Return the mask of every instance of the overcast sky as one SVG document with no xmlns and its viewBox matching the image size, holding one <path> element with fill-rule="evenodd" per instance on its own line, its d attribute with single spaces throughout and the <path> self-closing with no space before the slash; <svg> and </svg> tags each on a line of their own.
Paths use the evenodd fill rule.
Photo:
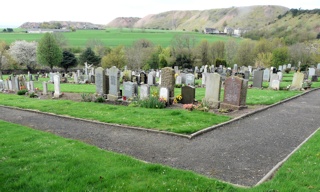
<svg viewBox="0 0 320 192">
<path fill-rule="evenodd" d="M 313 9 L 320 8 L 320 0 L 243 0 L 239 1 L 229 0 L 223 0 L 217 1 L 211 0 L 113 0 L 109 1 L 97 0 L 82 1 L 56 0 L 52 1 L 36 0 L 6 0 L 1 3 L 1 8 L 0 27 L 17 27 L 26 22 L 60 21 L 80 21 L 91 22 L 95 24 L 106 24 L 118 17 L 143 17 L 150 14 L 154 14 L 174 10 L 200 10 L 220 8 L 228 8 L 234 6 L 269 5 L 279 5 L 291 8 Z"/>
</svg>

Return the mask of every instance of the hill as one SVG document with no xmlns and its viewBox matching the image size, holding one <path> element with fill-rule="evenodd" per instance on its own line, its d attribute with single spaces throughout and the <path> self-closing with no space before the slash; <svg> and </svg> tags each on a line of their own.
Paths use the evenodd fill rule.
<svg viewBox="0 0 320 192">
<path fill-rule="evenodd" d="M 130 28 L 134 26 L 136 22 L 140 20 L 142 18 L 134 17 L 119 17 L 115 19 L 109 23 L 108 22 L 108 27 L 116 28 L 120 28 L 122 27 L 126 28 Z"/>
<path fill-rule="evenodd" d="M 133 27 L 138 28 L 168 29 L 184 30 L 191 31 L 196 29 L 200 31 L 207 27 L 216 28 L 222 31 L 224 28 L 226 26 L 234 28 L 244 28 L 250 30 L 263 27 L 268 23 L 273 22 L 278 16 L 283 14 L 289 10 L 288 8 L 280 6 L 267 5 L 265 6 L 257 6 L 239 7 L 235 7 L 219 9 L 200 10 L 180 11 L 170 11 L 157 14 L 148 15 L 140 19 L 137 19 L 133 26 Z M 109 23 L 106 27 L 125 27 L 122 25 L 127 18 L 121 17 L 123 18 L 117 18 Z M 118 26 L 116 25 L 118 22 Z"/>
<path fill-rule="evenodd" d="M 65 21 L 51 21 L 47 22 L 27 22 L 22 24 L 19 28 L 27 29 L 38 28 L 64 28 L 85 29 L 104 29 L 105 27 L 104 25 L 92 24 L 94 23 L 87 22 L 83 22 Z"/>
<path fill-rule="evenodd" d="M 295 9 L 291 9 L 283 14 L 278 16 L 274 21 L 269 23 L 264 27 L 260 29 L 256 29 L 249 32 L 244 36 L 254 39 L 258 39 L 262 37 L 268 38 L 271 37 L 276 37 L 283 38 L 287 44 L 293 44 L 298 42 L 302 42 L 315 39 L 320 39 L 320 9 L 308 10 Z"/>
</svg>

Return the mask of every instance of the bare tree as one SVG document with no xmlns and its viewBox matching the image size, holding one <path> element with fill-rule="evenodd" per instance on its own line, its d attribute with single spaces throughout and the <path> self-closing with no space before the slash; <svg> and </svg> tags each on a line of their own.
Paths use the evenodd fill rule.
<svg viewBox="0 0 320 192">
<path fill-rule="evenodd" d="M 36 59 L 37 61 L 36 51 L 37 53 L 37 43 L 35 42 L 28 42 L 24 40 L 22 41 L 15 41 L 10 47 L 9 52 L 13 59 L 21 65 L 27 65 L 25 66 L 29 69 L 27 70 L 34 70 L 37 64 Z"/>
<path fill-rule="evenodd" d="M 126 48 L 126 56 L 128 65 L 127 65 L 129 69 L 135 69 L 140 70 L 146 63 L 146 62 L 150 56 L 152 51 L 153 51 L 153 44 L 148 40 L 144 39 L 140 39 L 140 40 L 134 42 L 132 47 Z"/>
<path fill-rule="evenodd" d="M 231 39 L 226 42 L 225 49 L 226 61 L 229 66 L 236 63 L 237 62 L 235 62 L 238 49 L 238 45 L 236 41 L 233 39 Z"/>
</svg>

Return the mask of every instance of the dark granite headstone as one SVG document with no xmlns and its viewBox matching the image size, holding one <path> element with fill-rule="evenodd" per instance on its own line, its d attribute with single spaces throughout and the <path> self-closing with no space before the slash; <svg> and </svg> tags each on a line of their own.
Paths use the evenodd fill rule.
<svg viewBox="0 0 320 192">
<path fill-rule="evenodd" d="M 194 102 L 195 96 L 195 88 L 191 86 L 185 86 L 181 88 L 182 101 L 180 102 L 183 104 L 190 104 Z"/>
</svg>

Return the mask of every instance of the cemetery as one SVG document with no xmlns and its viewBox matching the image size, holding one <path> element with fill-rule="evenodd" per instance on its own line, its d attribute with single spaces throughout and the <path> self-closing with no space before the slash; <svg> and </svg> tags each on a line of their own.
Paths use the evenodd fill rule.
<svg viewBox="0 0 320 192">
<path fill-rule="evenodd" d="M 287 72 L 271 69 L 258 69 L 250 67 L 239 67 L 235 64 L 233 69 L 221 67 L 217 69 L 204 66 L 193 71 L 168 67 L 160 69 L 147 71 L 134 71 L 113 67 L 105 69 L 101 67 L 94 68 L 86 63 L 84 70 L 67 73 L 30 74 L 2 75 L 0 82 L 0 92 L 1 105 L 29 109 L 65 117 L 85 119 L 82 124 L 90 123 L 91 121 L 104 123 L 108 126 L 114 127 L 112 132 L 133 132 L 137 130 L 150 130 L 149 138 L 145 140 L 147 146 L 153 144 L 149 143 L 164 137 L 181 137 L 178 142 L 183 143 L 186 138 L 192 139 L 199 137 L 214 137 L 214 130 L 230 121 L 241 119 L 261 110 L 306 93 L 319 88 L 320 82 L 317 77 L 320 73 L 320 69 L 310 68 L 306 71 L 291 70 Z M 201 189 L 214 185 L 208 179 L 201 177 Z M 208 176 L 224 180 L 220 174 L 212 174 L 205 171 L 195 171 Z M 248 186 L 254 185 L 257 180 L 244 181 L 240 179 L 239 185 Z M 170 168 L 154 165 L 150 165 L 147 169 L 159 169 L 170 172 Z M 152 162 L 147 153 L 140 152 L 144 155 L 136 157 Z M 224 189 L 234 189 L 233 185 L 221 183 Z M 165 153 L 155 154 L 149 151 L 153 156 L 157 156 L 161 159 L 165 157 Z M 95 136 L 103 141 L 102 135 L 108 135 L 107 130 L 102 130 L 101 136 Z M 155 131 L 165 135 L 160 137 L 151 134 Z M 226 181 L 233 183 L 236 179 L 227 177 Z M 124 153 L 131 154 L 133 149 L 127 148 Z M 173 167 L 181 168 L 187 165 L 183 163 Z M 124 149 L 122 145 L 114 150 L 116 151 Z M 243 177 L 233 172 L 234 177 Z M 195 162 L 195 168 L 190 169 L 194 171 L 198 169 Z M 172 163 L 163 163 L 170 166 Z M 128 130 L 120 128 L 125 126 Z M 88 142 L 95 144 L 94 140 Z M 72 130 L 63 129 L 68 132 Z M 171 142 L 167 141 L 158 143 L 162 143 Z"/>
</svg>

